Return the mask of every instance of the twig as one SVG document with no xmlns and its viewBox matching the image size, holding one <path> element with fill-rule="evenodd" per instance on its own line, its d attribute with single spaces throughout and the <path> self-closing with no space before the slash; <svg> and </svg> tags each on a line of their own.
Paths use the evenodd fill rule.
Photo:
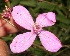
<svg viewBox="0 0 70 56">
<path fill-rule="evenodd" d="M 70 45 L 63 45 L 63 47 L 65 47 L 70 48 Z"/>
<path fill-rule="evenodd" d="M 47 50 L 43 47 L 34 43 L 33 45 L 45 51 Z"/>
</svg>

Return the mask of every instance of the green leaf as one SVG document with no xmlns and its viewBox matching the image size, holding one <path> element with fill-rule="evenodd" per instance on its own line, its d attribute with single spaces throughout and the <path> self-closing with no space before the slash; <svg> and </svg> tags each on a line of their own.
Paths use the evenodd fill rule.
<svg viewBox="0 0 70 56">
<path fill-rule="evenodd" d="M 56 5 L 46 2 L 38 2 L 37 6 L 38 4 L 38 8 L 39 7 L 43 9 L 47 9 L 54 10 L 54 9 L 56 6 Z"/>
<path fill-rule="evenodd" d="M 36 2 L 34 1 L 21 1 L 20 4 L 24 6 L 24 5 L 27 6 L 36 7 Z"/>
<path fill-rule="evenodd" d="M 12 7 L 19 4 L 20 0 L 14 1 L 16 0 L 12 0 L 11 3 L 11 7 Z"/>
<path fill-rule="evenodd" d="M 57 16 L 57 20 L 58 20 L 63 23 L 68 24 L 70 24 L 70 20 L 68 18 L 64 18 L 66 17 L 59 14 Z"/>
<path fill-rule="evenodd" d="M 67 5 L 69 9 L 70 7 L 70 0 L 67 0 Z"/>
</svg>

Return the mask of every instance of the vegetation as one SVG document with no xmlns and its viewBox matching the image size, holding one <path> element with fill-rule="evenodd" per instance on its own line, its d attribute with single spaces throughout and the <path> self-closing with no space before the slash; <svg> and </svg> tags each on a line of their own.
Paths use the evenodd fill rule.
<svg viewBox="0 0 70 56">
<path fill-rule="evenodd" d="M 60 40 L 63 46 L 58 52 L 54 53 L 49 52 L 44 49 L 43 46 L 41 46 L 40 40 L 37 38 L 32 46 L 26 51 L 22 53 L 17 54 L 13 54 L 11 51 L 11 56 L 70 56 L 70 0 L 64 0 L 66 1 L 62 0 L 10 0 L 10 4 L 8 3 L 11 8 L 14 6 L 19 5 L 25 6 L 29 11 L 33 17 L 34 21 L 35 19 L 36 18 L 38 14 L 45 12 L 49 12 L 52 11 L 56 13 L 56 20 L 57 20 L 55 25 L 54 25 L 50 27 L 44 28 L 44 29 L 49 31 L 55 34 Z M 12 40 L 15 36 L 20 33 L 21 32 L 17 33 L 17 34 L 16 33 L 8 35 L 8 36 L 3 37 L 3 38 L 6 42 L 8 45 L 9 46 Z M 2 11 L 5 7 L 6 4 L 8 4 L 3 1 L 5 0 L 0 0 L 0 12 L 2 12 Z"/>
</svg>

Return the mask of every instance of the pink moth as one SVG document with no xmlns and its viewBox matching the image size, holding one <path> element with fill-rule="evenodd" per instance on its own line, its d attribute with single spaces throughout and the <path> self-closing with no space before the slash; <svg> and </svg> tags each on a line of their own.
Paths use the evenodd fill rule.
<svg viewBox="0 0 70 56">
<path fill-rule="evenodd" d="M 56 20 L 55 16 L 56 18 L 55 13 L 51 12 L 39 14 L 37 18 L 36 17 L 36 21 L 34 24 L 34 22 L 31 15 L 30 14 L 28 10 L 24 7 L 20 5 L 17 6 L 13 7 L 13 9 L 12 14 L 13 18 L 17 24 L 28 30 L 31 30 L 31 32 L 27 32 L 22 34 L 20 34 L 15 37 L 10 45 L 10 48 L 13 53 L 18 53 L 23 52 L 29 48 L 33 43 L 37 35 L 39 36 L 41 42 L 45 49 L 51 52 L 57 52 L 62 46 L 62 45 L 59 39 L 52 33 L 48 31 L 41 29 L 44 27 L 46 27 L 54 25 L 56 21 Z"/>
</svg>

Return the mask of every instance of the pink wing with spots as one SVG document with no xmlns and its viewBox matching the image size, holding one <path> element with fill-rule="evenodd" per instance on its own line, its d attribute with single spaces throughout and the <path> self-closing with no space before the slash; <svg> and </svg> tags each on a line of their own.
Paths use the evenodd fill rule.
<svg viewBox="0 0 70 56">
<path fill-rule="evenodd" d="M 39 14 L 37 18 L 36 19 L 36 23 L 37 23 L 41 26 L 43 27 L 50 26 L 54 25 L 56 21 L 56 17 L 55 13 L 51 12 L 46 13 L 40 14 Z"/>
<path fill-rule="evenodd" d="M 25 33 L 18 35 L 15 37 L 10 45 L 10 48 L 13 53 L 19 53 L 24 51 L 28 49 L 33 43 L 36 37 L 36 34 L 30 33 L 32 32 L 28 32 L 26 33 Z"/>
<path fill-rule="evenodd" d="M 29 12 L 26 8 L 20 5 L 13 7 L 12 16 L 16 23 L 25 28 L 29 30 L 33 29 L 32 28 L 33 23 L 34 24 L 32 17 Z"/>
<path fill-rule="evenodd" d="M 51 52 L 57 52 L 62 46 L 60 40 L 52 33 L 48 31 L 43 31 L 39 34 L 40 40 L 42 44 L 45 48 L 47 50 Z"/>
</svg>

